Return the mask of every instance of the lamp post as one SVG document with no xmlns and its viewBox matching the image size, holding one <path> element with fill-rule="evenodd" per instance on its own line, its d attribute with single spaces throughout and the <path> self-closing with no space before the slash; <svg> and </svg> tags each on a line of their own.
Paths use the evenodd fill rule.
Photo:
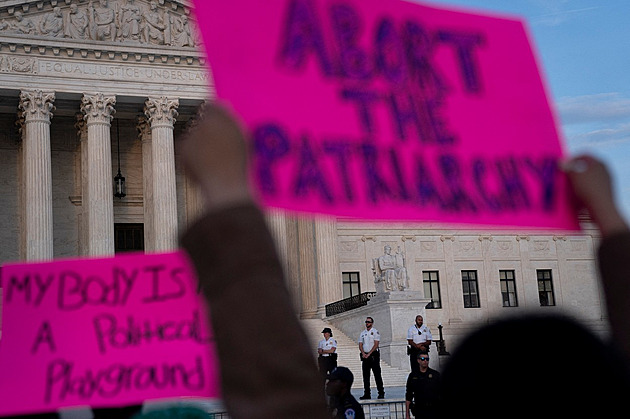
<svg viewBox="0 0 630 419">
<path fill-rule="evenodd" d="M 120 120 L 116 119 L 117 141 L 117 150 L 118 170 L 117 174 L 114 178 L 114 196 L 120 199 L 126 196 L 125 187 L 125 177 L 121 175 L 120 162 L 120 148 L 119 125 L 119 121 Z"/>
<path fill-rule="evenodd" d="M 450 355 L 450 354 L 446 349 L 445 340 L 444 342 L 443 335 L 443 330 L 442 332 L 443 327 L 441 323 L 438 324 L 439 334 L 439 340 L 437 341 L 438 355 Z"/>
</svg>

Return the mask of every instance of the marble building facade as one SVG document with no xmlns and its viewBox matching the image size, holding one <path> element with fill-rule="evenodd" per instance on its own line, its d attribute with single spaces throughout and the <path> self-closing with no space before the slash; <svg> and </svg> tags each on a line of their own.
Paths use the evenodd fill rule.
<svg viewBox="0 0 630 419">
<path fill-rule="evenodd" d="M 116 230 L 127 225 L 141 226 L 145 252 L 166 251 L 176 248 L 178 232 L 191 223 L 202 209 L 196 191 L 186 180 L 176 158 L 176 144 L 198 112 L 200 105 L 213 97 L 212 78 L 205 66 L 188 1 L 100 0 L 0 0 L 0 197 L 0 263 L 18 260 L 48 260 L 62 257 L 114 255 Z M 599 237 L 587 222 L 583 234 L 467 229 L 436 225 L 361 223 L 340 219 L 313 219 L 289 216 L 279 211 L 269 211 L 267 217 L 282 257 L 297 311 L 302 318 L 324 317 L 326 305 L 350 295 L 376 290 L 372 265 L 387 244 L 404 254 L 409 288 L 433 299 L 432 308 L 417 307 L 433 330 L 442 323 L 447 337 L 457 338 L 475 326 L 501 316 L 530 311 L 568 311 L 598 331 L 606 331 L 605 310 L 593 255 Z M 113 179 L 118 169 L 119 155 L 121 171 L 126 179 L 127 195 L 121 199 L 113 197 Z M 391 336 L 403 342 L 412 317 Z"/>
</svg>

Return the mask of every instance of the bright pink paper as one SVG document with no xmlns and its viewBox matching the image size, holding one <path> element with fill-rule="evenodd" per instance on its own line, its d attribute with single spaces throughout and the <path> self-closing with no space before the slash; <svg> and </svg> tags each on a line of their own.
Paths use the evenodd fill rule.
<svg viewBox="0 0 630 419">
<path fill-rule="evenodd" d="M 196 0 L 196 12 L 219 99 L 228 102 L 248 126 L 253 143 L 252 175 L 264 204 L 293 210 L 362 218 L 428 221 L 575 229 L 578 221 L 568 202 L 565 178 L 555 165 L 563 153 L 555 123 L 524 26 L 520 21 L 429 7 L 403 0 Z"/>
<path fill-rule="evenodd" d="M 196 289 L 194 274 L 185 256 L 179 253 L 148 255 L 128 255 L 105 259 L 80 259 L 37 264 L 16 264 L 3 266 L 1 273 L 2 302 L 2 335 L 0 341 L 0 416 L 54 411 L 61 407 L 87 405 L 94 407 L 109 407 L 141 404 L 144 400 L 180 397 L 219 397 L 217 365 L 212 333 L 208 324 L 206 307 Z"/>
</svg>

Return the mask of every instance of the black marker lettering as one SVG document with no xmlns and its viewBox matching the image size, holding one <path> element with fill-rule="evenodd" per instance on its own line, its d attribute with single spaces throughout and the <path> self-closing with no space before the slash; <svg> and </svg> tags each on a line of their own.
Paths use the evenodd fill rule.
<svg viewBox="0 0 630 419">
<path fill-rule="evenodd" d="M 130 294 L 138 275 L 139 271 L 136 267 L 128 277 L 125 270 L 121 268 L 115 266 L 113 269 L 112 276 L 115 284 L 121 283 L 124 288 L 120 296 L 120 303 L 124 306 L 127 302 Z"/>
<path fill-rule="evenodd" d="M 434 51 L 434 45 L 431 34 L 418 22 L 408 21 L 404 26 L 404 36 L 403 36 L 411 80 L 416 83 L 423 91 L 426 97 L 442 97 L 448 90 L 446 79 L 432 62 Z"/>
<path fill-rule="evenodd" d="M 284 66 L 296 70 L 302 70 L 306 64 L 307 58 L 313 53 L 318 60 L 322 73 L 328 76 L 334 75 L 333 66 L 326 49 L 326 44 L 319 20 L 310 0 L 294 0 L 290 2 L 287 16 L 285 20 L 285 26 L 282 35 L 281 61 Z"/>
<path fill-rule="evenodd" d="M 300 158 L 294 188 L 294 193 L 296 197 L 302 197 L 308 195 L 311 190 L 315 190 L 322 199 L 329 203 L 333 203 L 333 197 L 322 170 L 318 162 L 319 156 L 315 154 L 310 145 L 308 138 L 303 137 L 299 154 Z"/>
<path fill-rule="evenodd" d="M 202 390 L 206 384 L 206 373 L 201 355 L 195 356 L 192 365 L 186 365 L 186 361 L 174 362 L 163 362 L 152 364 L 143 364 L 139 363 L 129 364 L 116 363 L 97 369 L 88 369 L 84 371 L 78 371 L 74 363 L 63 359 L 58 359 L 49 363 L 46 372 L 46 386 L 44 398 L 46 403 L 57 402 L 62 402 L 69 398 L 88 401 L 96 396 L 112 399 L 125 392 L 140 390 L 171 388 L 182 388 L 192 391 Z"/>
<path fill-rule="evenodd" d="M 31 302 L 31 278 L 28 274 L 21 278 L 15 276 L 11 276 L 6 286 L 5 295 L 5 303 L 11 303 L 13 300 L 14 292 L 19 292 L 24 294 L 24 300 L 27 304 Z"/>
<path fill-rule="evenodd" d="M 375 63 L 380 73 L 392 84 L 401 85 L 405 83 L 407 72 L 405 58 L 405 50 L 400 36 L 397 32 L 394 24 L 391 19 L 384 18 L 377 24 L 374 44 L 375 48 Z"/>
<path fill-rule="evenodd" d="M 362 29 L 362 23 L 360 15 L 350 6 L 346 4 L 335 4 L 330 7 L 331 21 L 339 52 L 339 57 L 340 65 L 343 75 L 348 78 L 355 79 L 366 80 L 370 79 L 372 72 L 371 62 L 366 52 L 358 45 Z"/>
<path fill-rule="evenodd" d="M 505 159 L 497 160 L 496 165 L 503 189 L 503 205 L 508 208 L 515 209 L 530 208 L 531 204 L 527 190 L 520 176 L 519 168 L 515 159 L 511 158 L 507 158 Z"/>
<path fill-rule="evenodd" d="M 551 211 L 554 207 L 556 195 L 555 191 L 557 176 L 559 172 L 557 159 L 552 157 L 544 157 L 538 160 L 528 158 L 525 160 L 527 169 L 528 167 L 535 175 L 537 180 L 540 184 L 541 188 L 541 195 L 542 207 L 544 211 Z"/>
<path fill-rule="evenodd" d="M 345 198 L 349 201 L 353 201 L 354 199 L 353 189 L 349 172 L 349 168 L 351 160 L 351 145 L 342 139 L 338 141 L 330 141 L 324 142 L 324 147 L 323 145 L 324 152 L 332 156 L 336 161 L 336 166 L 340 171 L 344 187 Z"/>
<path fill-rule="evenodd" d="M 81 308 L 84 304 L 84 300 L 81 291 L 82 278 L 78 273 L 71 271 L 64 271 L 59 275 L 58 304 L 59 309 L 64 310 L 71 310 Z"/>
<path fill-rule="evenodd" d="M 492 211 L 500 211 L 502 207 L 499 199 L 495 196 L 491 196 L 486 182 L 485 182 L 487 175 L 487 169 L 485 161 L 480 158 L 474 160 L 472 165 L 473 173 L 473 178 L 477 191 L 488 208 Z"/>
<path fill-rule="evenodd" d="M 367 90 L 353 89 L 342 89 L 340 93 L 343 100 L 352 102 L 356 107 L 359 117 L 359 119 L 363 133 L 368 134 L 373 134 L 377 132 L 374 122 L 373 109 L 375 102 L 379 100 L 378 93 Z"/>
<path fill-rule="evenodd" d="M 416 192 L 420 201 L 420 205 L 424 206 L 428 206 L 432 204 L 440 208 L 445 208 L 445 203 L 439 192 L 439 189 L 434 182 L 430 172 L 420 156 L 416 156 L 415 163 L 415 178 Z"/>
<path fill-rule="evenodd" d="M 54 278 L 54 274 L 49 274 L 43 282 L 39 274 L 34 274 L 33 277 L 35 281 L 34 281 L 37 286 L 38 291 L 39 291 L 35 299 L 34 304 L 36 307 L 40 305 L 47 291 L 50 287 L 53 282 Z"/>
<path fill-rule="evenodd" d="M 172 276 L 172 270 L 165 274 L 168 266 L 164 265 L 144 266 L 144 271 L 151 274 L 152 278 L 152 295 L 142 300 L 146 303 L 160 302 L 183 297 L 186 290 L 184 284 L 176 276 Z M 175 283 L 176 287 L 172 287 L 173 283 Z"/>
<path fill-rule="evenodd" d="M 256 128 L 253 132 L 254 147 L 256 158 L 256 170 L 259 186 L 263 192 L 269 195 L 273 195 L 277 194 L 277 184 L 273 172 L 273 164 L 278 160 L 286 156 L 289 152 L 290 148 L 290 144 L 288 136 L 282 128 L 274 124 L 266 124 Z"/>
<path fill-rule="evenodd" d="M 482 92 L 483 85 L 481 81 L 480 68 L 475 50 L 484 43 L 484 37 L 478 33 L 472 33 L 442 30 L 438 32 L 437 37 L 441 42 L 453 45 L 459 66 L 460 73 L 464 83 L 464 90 L 469 93 L 473 93 L 478 94 Z"/>
<path fill-rule="evenodd" d="M 365 171 L 365 176 L 366 186 L 369 198 L 372 203 L 376 203 L 380 201 L 381 196 L 388 198 L 392 198 L 391 189 L 382 176 L 378 173 L 378 163 L 379 149 L 375 146 L 369 143 L 365 143 L 360 146 L 361 153 L 364 160 L 363 167 Z"/>
<path fill-rule="evenodd" d="M 449 199 L 447 202 L 447 209 L 451 211 L 458 212 L 467 211 L 476 212 L 477 208 L 471 197 L 467 194 L 463 185 L 463 180 L 461 174 L 460 164 L 457 158 L 451 155 L 443 155 L 439 157 L 439 165 L 444 179 L 448 187 L 450 195 Z"/>
<path fill-rule="evenodd" d="M 52 329 L 50 324 L 48 321 L 44 321 L 40 327 L 38 331 L 36 336 L 35 341 L 31 349 L 31 354 L 33 355 L 37 353 L 41 344 L 44 343 L 48 344 L 48 348 L 52 353 L 56 352 L 56 346 L 53 337 Z"/>
</svg>

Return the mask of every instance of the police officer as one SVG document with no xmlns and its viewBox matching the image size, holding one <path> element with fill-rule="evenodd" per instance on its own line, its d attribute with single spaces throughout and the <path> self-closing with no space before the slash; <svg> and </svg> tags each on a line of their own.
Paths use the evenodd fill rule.
<svg viewBox="0 0 630 419">
<path fill-rule="evenodd" d="M 365 321 L 366 328 L 360 335 L 358 341 L 361 354 L 363 382 L 364 384 L 364 395 L 359 398 L 362 400 L 371 399 L 370 380 L 370 371 L 373 372 L 378 391 L 378 398 L 382 400 L 385 396 L 383 382 L 381 375 L 379 346 L 380 340 L 380 335 L 377 329 L 373 328 L 373 317 L 367 317 Z"/>
<path fill-rule="evenodd" d="M 328 327 L 323 329 L 324 339 L 320 340 L 318 346 L 318 362 L 319 370 L 323 378 L 325 379 L 329 373 L 337 366 L 337 355 L 336 353 L 337 343 L 333 336 L 332 330 Z"/>
<path fill-rule="evenodd" d="M 439 372 L 428 367 L 429 361 L 429 355 L 424 352 L 420 352 L 417 356 L 418 370 L 410 373 L 407 380 L 405 397 L 406 403 L 406 419 L 410 419 L 410 411 L 416 417 L 421 417 L 424 419 L 429 419 L 437 417 L 441 403 L 441 376 Z"/>
<path fill-rule="evenodd" d="M 365 418 L 362 406 L 359 403 L 352 395 L 350 391 L 354 378 L 352 373 L 347 367 L 336 367 L 328 377 L 328 382 L 326 386 L 326 391 L 327 395 L 331 396 L 331 411 L 333 419 L 363 419 Z"/>
<path fill-rule="evenodd" d="M 410 362 L 411 372 L 418 371 L 419 365 L 417 361 L 417 355 L 421 352 L 429 353 L 430 346 L 433 339 L 429 327 L 423 324 L 423 318 L 421 315 L 417 315 L 415 319 L 415 324 L 408 329 L 407 337 L 408 345 L 409 343 L 408 351 Z"/>
</svg>

